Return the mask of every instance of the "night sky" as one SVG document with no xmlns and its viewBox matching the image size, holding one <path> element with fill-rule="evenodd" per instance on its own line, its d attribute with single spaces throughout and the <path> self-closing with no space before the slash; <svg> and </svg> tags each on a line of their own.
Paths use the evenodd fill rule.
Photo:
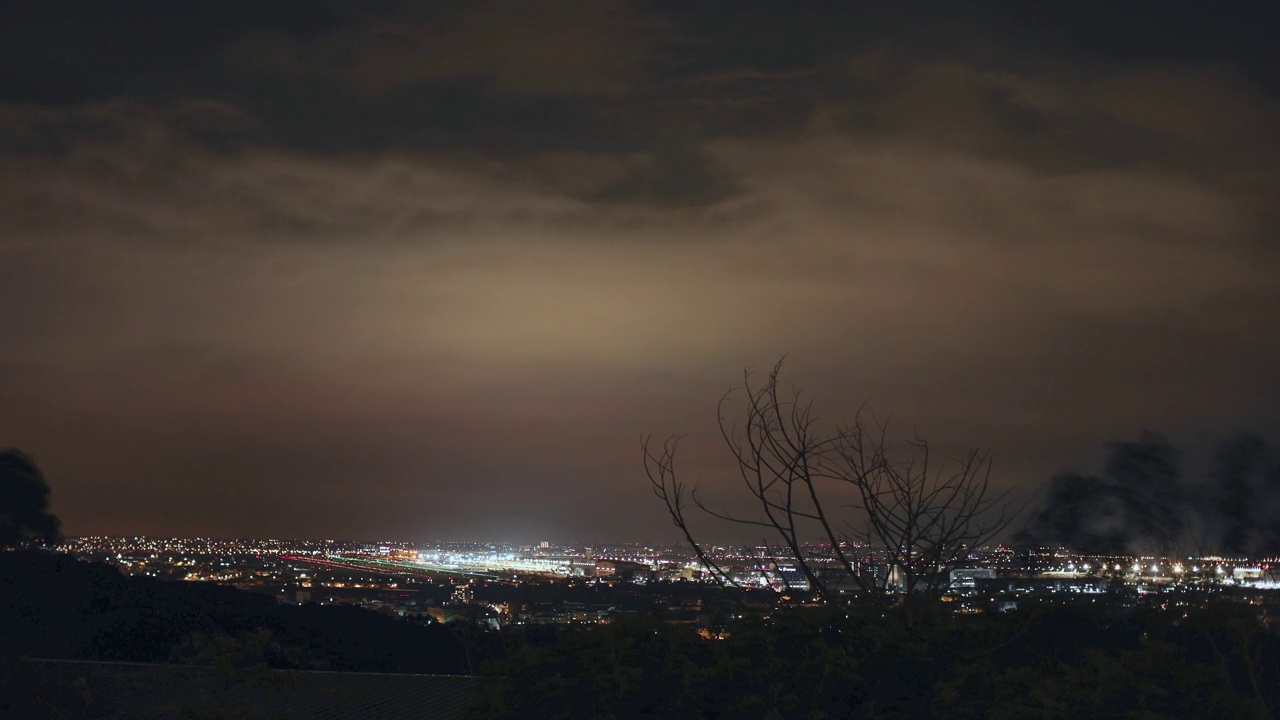
<svg viewBox="0 0 1280 720">
<path fill-rule="evenodd" d="M 810 392 L 824 417 L 850 417 L 862 401 L 948 449 L 973 444 L 994 450 L 996 482 L 1029 491 L 1061 468 L 1095 465 L 1105 442 L 1156 430 L 1191 448 L 1244 428 L 1280 441 L 1280 66 L 1269 5 L 1150 2 L 833 3 L 659 2 L 512 0 L 508 2 L 61 2 L 34 0 L 0 8 L 0 444 L 30 451 L 47 473 L 66 533 L 592 541 L 676 539 L 638 461 L 641 432 L 687 434 L 685 470 L 731 504 L 715 420 L 716 402 L 749 365 L 765 368 L 787 353 L 787 383 Z"/>
</svg>

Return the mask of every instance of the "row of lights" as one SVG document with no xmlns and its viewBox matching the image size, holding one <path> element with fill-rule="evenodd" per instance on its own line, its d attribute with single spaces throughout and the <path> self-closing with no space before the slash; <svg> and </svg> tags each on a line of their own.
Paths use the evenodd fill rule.
<svg viewBox="0 0 1280 720">
<path fill-rule="evenodd" d="M 1184 571 L 1184 566 L 1180 563 L 1172 565 L 1172 573 L 1181 575 Z M 1141 564 L 1135 563 L 1130 570 L 1135 573 L 1141 572 L 1142 568 Z M 1159 572 L 1160 567 L 1157 563 L 1150 566 L 1151 573 L 1155 573 Z M 1216 574 L 1225 574 L 1225 568 L 1219 564 L 1216 568 Z M 1088 572 L 1091 564 L 1085 563 L 1080 566 L 1081 571 Z M 1067 567 L 1067 571 L 1075 571 L 1076 567 L 1074 563 L 1069 563 Z M 1202 569 L 1198 566 L 1193 566 L 1192 573 L 1199 573 Z M 1112 568 L 1116 571 L 1122 571 L 1122 566 L 1118 563 Z M 1105 564 L 1103 568 L 1105 571 Z"/>
</svg>

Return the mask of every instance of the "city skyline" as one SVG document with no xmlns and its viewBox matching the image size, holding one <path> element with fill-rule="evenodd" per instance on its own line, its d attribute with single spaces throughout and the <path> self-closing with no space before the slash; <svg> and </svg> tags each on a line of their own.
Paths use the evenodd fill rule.
<svg viewBox="0 0 1280 720">
<path fill-rule="evenodd" d="M 1013 3 L 934 3 L 903 8 L 781 9 L 764 3 L 591 2 L 374 3 L 351 7 L 231 2 L 138 8 L 10 2 L 0 13 L 0 441 L 34 455 L 53 487 L 52 506 L 70 536 L 363 537 L 670 542 L 678 539 L 643 476 L 640 435 L 686 435 L 684 468 L 732 509 L 733 467 L 716 431 L 716 404 L 750 366 L 764 371 L 785 355 L 787 376 L 830 419 L 850 419 L 864 402 L 952 454 L 970 445 L 992 450 L 994 483 L 1030 494 L 1060 470 L 1097 468 L 1106 443 L 1163 431 L 1197 468 L 1216 442 L 1242 429 L 1280 440 L 1280 234 L 1280 64 L 1269 36 L 1274 10 L 1192 11 L 1157 3 L 1035 8 Z"/>
</svg>

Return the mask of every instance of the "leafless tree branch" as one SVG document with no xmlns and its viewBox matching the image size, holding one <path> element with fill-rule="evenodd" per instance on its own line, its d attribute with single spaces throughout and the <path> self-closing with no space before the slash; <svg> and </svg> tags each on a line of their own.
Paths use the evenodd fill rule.
<svg viewBox="0 0 1280 720">
<path fill-rule="evenodd" d="M 717 412 L 720 434 L 735 460 L 739 478 L 760 515 L 746 518 L 712 508 L 675 476 L 676 439 L 667 440 L 659 450 L 648 436 L 643 437 L 645 468 L 654 491 L 703 564 L 726 583 L 738 584 L 695 540 L 686 516 L 689 501 L 702 513 L 727 522 L 771 529 L 815 594 L 832 602 L 846 602 L 849 595 L 835 592 L 825 568 L 840 568 L 866 597 L 879 604 L 900 603 L 910 624 L 946 591 L 949 568 L 1005 530 L 1019 510 L 1008 492 L 991 488 L 991 453 L 973 448 L 954 463 L 937 463 L 929 441 L 914 435 L 897 447 L 889 441 L 889 421 L 878 421 L 863 406 L 850 425 L 825 429 L 808 399 L 781 391 L 781 360 L 758 385 L 748 369 L 741 387 L 722 396 Z M 888 566 L 884 576 L 873 570 L 869 579 L 863 571 L 863 563 L 878 564 Z M 816 536 L 824 552 L 812 554 L 809 540 Z M 740 399 L 742 408 L 730 419 L 731 404 Z"/>
</svg>

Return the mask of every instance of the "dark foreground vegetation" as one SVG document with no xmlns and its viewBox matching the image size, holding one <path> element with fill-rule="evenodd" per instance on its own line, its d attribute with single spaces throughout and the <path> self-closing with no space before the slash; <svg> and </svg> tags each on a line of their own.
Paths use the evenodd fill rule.
<svg viewBox="0 0 1280 720">
<path fill-rule="evenodd" d="M 270 598 L 228 588 L 125 577 L 111 568 L 38 551 L 0 552 L 0 635 L 3 639 L 3 705 L 11 710 L 30 706 L 31 668 L 22 657 L 191 663 L 240 669 L 285 668 L 487 675 L 473 713 L 484 718 L 1035 718 L 1268 718 L 1280 704 L 1280 640 L 1259 621 L 1260 607 L 1227 600 L 1177 611 L 1103 603 L 1027 610 L 1003 615 L 953 616 L 907 626 L 889 612 L 798 608 L 728 620 L 711 638 L 700 636 L 693 624 L 675 624 L 644 616 L 611 625 L 510 627 L 497 634 L 462 625 L 423 625 L 350 607 L 278 605 Z M 212 705 L 202 717 L 222 717 Z"/>
<path fill-rule="evenodd" d="M 1192 611 L 1174 625 L 1165 614 L 1065 608 L 907 628 L 882 617 L 834 617 L 818 612 L 799 612 L 766 620 L 750 619 L 731 625 L 724 640 L 703 640 L 688 628 L 644 621 L 589 629 L 564 628 L 543 638 L 527 638 L 511 654 L 486 669 L 502 678 L 485 699 L 484 717 L 559 718 L 1146 718 L 1268 718 L 1280 699 L 1277 637 L 1261 634 L 1246 608 L 1224 606 Z"/>
<path fill-rule="evenodd" d="M 200 643 L 192 638 L 243 637 L 264 631 L 270 638 L 261 645 L 264 659 L 273 667 L 325 670 L 464 674 L 470 671 L 464 647 L 445 627 L 396 619 L 350 606 L 280 605 L 274 598 L 205 583 L 167 583 L 144 577 L 125 577 L 113 568 L 50 553 L 18 551 L 0 553 L 0 636 L 9 651 L 32 657 L 153 662 L 181 661 L 200 652 Z"/>
<path fill-rule="evenodd" d="M 168 583 L 144 577 L 126 577 L 113 568 L 41 551 L 21 550 L 0 553 L 0 650 L 8 678 L 18 657 L 141 662 L 204 662 L 227 656 L 276 668 L 415 673 L 464 674 L 471 672 L 464 645 L 445 627 L 399 620 L 350 606 L 279 605 L 274 598 L 209 584 Z M 5 681 L 5 693 L 22 690 Z"/>
</svg>

